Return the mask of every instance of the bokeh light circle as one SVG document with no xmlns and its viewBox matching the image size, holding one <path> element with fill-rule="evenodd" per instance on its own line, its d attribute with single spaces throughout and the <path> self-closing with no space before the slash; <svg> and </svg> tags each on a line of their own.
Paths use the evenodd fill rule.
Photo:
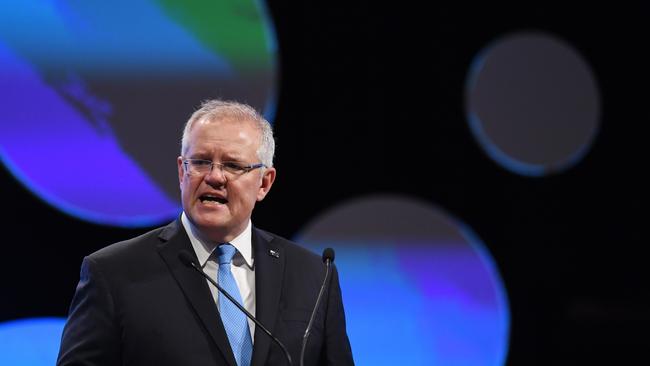
<svg viewBox="0 0 650 366">
<path fill-rule="evenodd" d="M 59 350 L 61 337 L 65 322 L 65 318 L 30 318 L 0 323 L 0 365 L 23 366 L 50 366 L 55 364 Z"/>
<path fill-rule="evenodd" d="M 366 365 L 504 365 L 507 356 L 510 318 L 506 293 L 495 264 L 486 248 L 467 226 L 435 206 L 403 196 L 377 195 L 353 200 L 336 205 L 309 223 L 295 238 L 298 242 L 319 253 L 328 246 L 336 250 L 336 264 L 339 270 L 349 334 L 356 363 Z"/>
<path fill-rule="evenodd" d="M 96 223 L 129 227 L 154 225 L 171 219 L 180 212 L 176 159 L 180 150 L 180 137 L 185 121 L 202 100 L 218 97 L 248 102 L 269 117 L 274 113 L 277 75 L 275 33 L 263 2 L 252 0 L 225 2 L 206 0 L 187 2 L 180 0 L 117 0 L 109 2 L 67 2 L 40 0 L 1 2 L 0 10 L 0 160 L 16 178 L 41 199 L 68 214 Z"/>
<path fill-rule="evenodd" d="M 522 175 L 537 176 L 564 171 L 579 162 L 589 149 L 597 133 L 600 119 L 600 92 L 594 75 L 589 65 L 574 48 L 565 41 L 544 33 L 524 32 L 509 35 L 494 41 L 477 55 L 468 76 L 466 95 L 466 113 L 472 132 L 490 157 L 505 168 Z"/>
</svg>

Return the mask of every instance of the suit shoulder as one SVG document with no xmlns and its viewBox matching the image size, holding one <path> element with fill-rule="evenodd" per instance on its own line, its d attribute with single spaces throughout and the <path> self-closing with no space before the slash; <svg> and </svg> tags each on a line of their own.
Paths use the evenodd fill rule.
<svg viewBox="0 0 650 366">
<path fill-rule="evenodd" d="M 156 248 L 161 241 L 159 237 L 165 227 L 160 227 L 133 238 L 111 244 L 87 256 L 92 260 L 100 262 L 109 261 L 119 261 L 140 256 L 137 254 L 142 254 L 151 252 L 151 250 Z"/>
</svg>

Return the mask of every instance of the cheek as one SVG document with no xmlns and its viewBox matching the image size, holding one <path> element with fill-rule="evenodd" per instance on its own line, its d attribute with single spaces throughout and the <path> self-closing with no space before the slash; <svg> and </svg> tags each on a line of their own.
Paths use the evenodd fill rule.
<svg viewBox="0 0 650 366">
<path fill-rule="evenodd" d="M 241 205 L 249 206 L 253 205 L 257 200 L 257 195 L 258 191 L 255 184 L 248 184 L 237 187 L 237 197 L 238 197 L 237 201 L 239 201 Z"/>
<path fill-rule="evenodd" d="M 181 194 L 181 196 L 186 197 L 191 197 L 196 190 L 199 185 L 200 185 L 201 181 L 200 179 L 192 179 L 192 177 L 186 176 L 185 176 L 183 180 L 180 184 Z"/>
</svg>

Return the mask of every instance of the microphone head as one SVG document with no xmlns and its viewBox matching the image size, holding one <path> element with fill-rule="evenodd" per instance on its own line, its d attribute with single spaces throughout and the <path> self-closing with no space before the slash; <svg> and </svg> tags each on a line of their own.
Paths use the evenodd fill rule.
<svg viewBox="0 0 650 366">
<path fill-rule="evenodd" d="M 333 249 L 331 248 L 327 248 L 323 251 L 322 258 L 323 262 L 326 263 L 327 263 L 328 259 L 331 262 L 333 262 L 335 257 L 335 253 Z"/>
<path fill-rule="evenodd" d="M 187 266 L 193 267 L 194 265 L 194 260 L 192 256 L 187 250 L 184 250 L 180 252 L 178 256 L 181 262 Z"/>
</svg>

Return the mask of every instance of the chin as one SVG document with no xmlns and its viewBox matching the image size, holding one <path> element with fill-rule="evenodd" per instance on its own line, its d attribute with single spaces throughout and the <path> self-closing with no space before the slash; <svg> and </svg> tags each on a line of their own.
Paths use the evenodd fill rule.
<svg viewBox="0 0 650 366">
<path fill-rule="evenodd" d="M 196 221 L 195 225 L 202 229 L 213 231 L 215 230 L 219 231 L 224 230 L 227 226 L 226 222 L 221 219 L 210 217 L 199 217 Z"/>
</svg>

